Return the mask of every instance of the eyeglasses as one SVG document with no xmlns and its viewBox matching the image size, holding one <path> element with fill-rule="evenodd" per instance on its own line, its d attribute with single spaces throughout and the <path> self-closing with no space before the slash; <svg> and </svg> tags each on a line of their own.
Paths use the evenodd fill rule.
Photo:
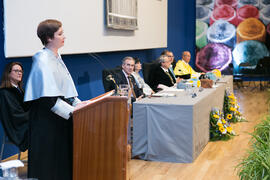
<svg viewBox="0 0 270 180">
<path fill-rule="evenodd" d="M 16 70 L 11 70 L 14 71 L 16 73 L 23 73 L 23 70 L 14 69 Z"/>
<path fill-rule="evenodd" d="M 173 56 L 167 56 L 170 58 L 171 57 L 175 57 Z"/>
</svg>

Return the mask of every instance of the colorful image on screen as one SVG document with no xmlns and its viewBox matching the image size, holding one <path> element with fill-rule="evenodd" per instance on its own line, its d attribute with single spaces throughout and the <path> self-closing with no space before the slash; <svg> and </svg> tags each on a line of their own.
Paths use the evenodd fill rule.
<svg viewBox="0 0 270 180">
<path fill-rule="evenodd" d="M 270 44 L 270 0 L 196 0 L 196 67 L 199 71 L 206 72 L 210 71 L 214 69 L 219 69 L 224 74 L 242 74 L 255 72 L 258 66 L 262 66 L 262 61 L 264 61 L 263 65 L 270 64 L 269 52 Z"/>
</svg>

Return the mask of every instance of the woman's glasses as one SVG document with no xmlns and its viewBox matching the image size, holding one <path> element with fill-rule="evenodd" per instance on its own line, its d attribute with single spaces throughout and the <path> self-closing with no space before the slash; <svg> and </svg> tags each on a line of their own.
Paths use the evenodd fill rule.
<svg viewBox="0 0 270 180">
<path fill-rule="evenodd" d="M 23 73 L 23 70 L 14 69 L 16 70 L 11 70 L 14 71 L 16 73 Z"/>
</svg>

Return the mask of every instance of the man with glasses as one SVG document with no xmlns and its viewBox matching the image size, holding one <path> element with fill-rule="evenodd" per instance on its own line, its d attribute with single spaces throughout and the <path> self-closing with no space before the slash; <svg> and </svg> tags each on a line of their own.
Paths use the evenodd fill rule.
<svg viewBox="0 0 270 180">
<path fill-rule="evenodd" d="M 164 50 L 161 54 L 162 55 L 166 55 L 171 63 L 170 67 L 169 68 L 169 69 L 173 75 L 174 77 L 175 78 L 176 78 L 174 73 L 174 69 L 176 65 L 176 61 L 175 61 L 173 52 L 168 50 Z"/>
</svg>

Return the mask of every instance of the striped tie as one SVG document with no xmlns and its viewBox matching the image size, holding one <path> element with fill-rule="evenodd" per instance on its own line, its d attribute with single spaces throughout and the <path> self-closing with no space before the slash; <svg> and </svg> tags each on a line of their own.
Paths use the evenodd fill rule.
<svg viewBox="0 0 270 180">
<path fill-rule="evenodd" d="M 172 84 L 174 84 L 174 82 L 169 72 L 167 70 L 166 73 L 169 77 L 171 81 Z"/>
<path fill-rule="evenodd" d="M 132 93 L 133 97 L 136 98 L 136 94 L 135 93 L 133 84 L 131 78 L 131 76 L 128 76 L 129 83 Z"/>
</svg>

